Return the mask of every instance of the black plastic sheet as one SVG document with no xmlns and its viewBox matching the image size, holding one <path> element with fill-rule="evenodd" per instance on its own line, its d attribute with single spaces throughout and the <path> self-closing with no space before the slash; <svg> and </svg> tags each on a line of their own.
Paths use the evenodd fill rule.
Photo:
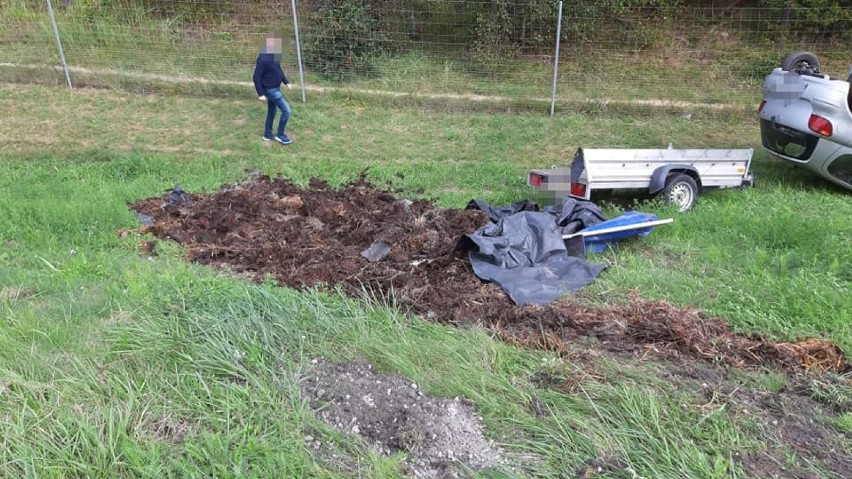
<svg viewBox="0 0 852 479">
<path fill-rule="evenodd" d="M 562 234 L 571 234 L 602 222 L 606 219 L 599 207 L 594 203 L 587 201 L 583 201 L 568 197 L 566 196 L 558 206 L 547 206 L 544 211 L 556 216 L 556 222 L 562 229 Z"/>
<path fill-rule="evenodd" d="M 604 220 L 597 207 L 591 203 L 572 200 L 561 203 L 560 207 L 550 208 L 545 211 L 531 211 L 530 203 L 520 202 L 506 208 L 493 208 L 481 201 L 470 202 L 467 208 L 477 208 L 487 212 L 494 221 L 471 234 L 463 236 L 459 243 L 459 250 L 467 251 L 475 274 L 481 279 L 498 284 L 516 304 L 545 304 L 555 300 L 565 293 L 574 292 L 591 283 L 600 275 L 605 266 L 588 262 L 581 258 L 568 256 L 565 243 L 562 238 L 565 227 L 586 227 Z"/>
</svg>

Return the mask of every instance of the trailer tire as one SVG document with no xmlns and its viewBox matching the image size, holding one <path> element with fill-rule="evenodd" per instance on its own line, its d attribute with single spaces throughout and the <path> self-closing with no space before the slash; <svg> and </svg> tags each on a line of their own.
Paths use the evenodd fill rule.
<svg viewBox="0 0 852 479">
<path fill-rule="evenodd" d="M 812 74 L 820 74 L 820 64 L 818 58 L 812 52 L 794 52 L 785 57 L 782 61 L 780 67 L 785 71 L 799 72 L 800 73 L 804 72 Z"/>
<path fill-rule="evenodd" d="M 673 175 L 667 180 L 666 185 L 662 192 L 662 197 L 668 202 L 676 206 L 679 212 L 686 212 L 693 208 L 696 203 L 699 192 L 699 188 L 696 182 L 690 175 L 684 174 Z"/>
</svg>

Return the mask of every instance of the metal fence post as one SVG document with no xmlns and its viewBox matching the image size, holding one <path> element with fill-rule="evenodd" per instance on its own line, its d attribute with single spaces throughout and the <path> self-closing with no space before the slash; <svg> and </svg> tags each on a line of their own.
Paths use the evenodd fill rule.
<svg viewBox="0 0 852 479">
<path fill-rule="evenodd" d="M 68 88 L 72 90 L 72 86 L 69 71 L 66 62 L 59 34 L 58 29 L 53 10 L 52 5 L 50 0 L 46 0 L 50 18 L 55 36 L 56 43 L 58 48 Z"/>
<path fill-rule="evenodd" d="M 551 101 L 550 112 L 550 116 L 554 115 L 558 70 L 561 33 L 561 29 L 563 6 L 563 2 L 560 0 L 558 3 L 558 15 L 556 37 L 556 42 L 554 60 L 553 65 L 554 63 L 553 79 Z"/>
<path fill-rule="evenodd" d="M 306 101 L 303 68 L 300 47 L 300 41 L 296 8 L 296 0 L 291 0 L 291 6 L 293 18 L 297 53 L 297 58 L 300 81 L 301 97 L 303 104 Z"/>
</svg>

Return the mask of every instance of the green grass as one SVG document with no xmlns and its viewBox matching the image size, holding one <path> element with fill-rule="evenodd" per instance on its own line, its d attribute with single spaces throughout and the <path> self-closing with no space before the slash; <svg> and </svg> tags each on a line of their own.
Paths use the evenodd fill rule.
<svg viewBox="0 0 852 479">
<path fill-rule="evenodd" d="M 852 306 L 846 293 L 850 279 L 847 265 L 852 257 L 849 252 L 850 212 L 849 195 L 831 188 L 805 189 L 778 184 L 768 177 L 755 190 L 723 192 L 702 198 L 700 211 L 676 217 L 674 226 L 633 248 L 605 255 L 615 266 L 608 270 L 607 279 L 597 287 L 601 290 L 633 284 L 645 294 L 684 304 L 697 304 L 709 312 L 726 317 L 742 331 L 769 333 L 778 339 L 790 339 L 800 336 L 828 336 L 848 349 L 851 330 L 847 318 L 852 317 Z M 774 168 L 784 168 L 773 161 Z"/>
<path fill-rule="evenodd" d="M 0 105 L 9 113 L 0 127 L 3 150 L 17 153 L 10 176 L 12 197 L 35 198 L 46 171 L 50 181 L 62 181 L 51 189 L 57 198 L 100 193 L 114 184 L 145 180 L 144 187 L 135 195 L 123 188 L 122 204 L 140 196 L 151 196 L 180 182 L 188 191 L 211 191 L 224 182 L 240 180 L 250 168 L 287 176 L 301 182 L 316 174 L 338 184 L 366 169 L 373 180 L 398 187 L 412 195 L 435 198 L 443 206 L 463 207 L 474 196 L 505 204 L 527 196 L 525 169 L 564 163 L 578 146 L 659 147 L 671 142 L 682 147 L 758 147 L 757 126 L 752 118 L 688 121 L 678 117 L 655 118 L 569 115 L 552 120 L 533 113 L 479 115 L 369 106 L 365 101 L 338 96 L 320 97 L 306 105 L 295 102 L 291 129 L 297 147 L 284 149 L 258 141 L 265 108 L 254 100 L 231 100 L 129 95 L 91 91 L 73 91 L 5 87 L 0 92 Z M 698 210 L 681 216 L 661 205 L 648 204 L 640 208 L 677 219 L 645 239 L 600 256 L 613 265 L 586 294 L 611 300 L 610 290 L 639 289 L 643 295 L 699 307 L 728 319 L 740 331 L 769 333 L 779 340 L 821 334 L 850 350 L 852 304 L 846 298 L 852 242 L 848 194 L 772 158 L 757 149 L 754 167 L 759 182 L 755 189 L 711 192 L 701 198 Z M 26 201 L 3 214 L 18 219 L 48 238 L 65 239 L 77 229 L 67 226 L 64 202 L 47 207 Z M 94 232 L 104 220 L 87 218 L 91 223 L 83 237 L 99 245 L 104 232 Z M 131 214 L 118 208 L 109 214 L 132 220 Z M 95 215 L 93 210 L 79 209 L 74 215 Z M 59 222 L 55 233 L 43 226 Z M 69 249 L 80 245 L 64 244 L 60 248 Z M 97 177 L 98 186 L 87 184 Z"/>
<path fill-rule="evenodd" d="M 534 388 L 525 377 L 537 368 L 533 357 L 496 342 L 481 332 L 458 332 L 401 317 L 396 313 L 320 294 L 300 294 L 267 286 L 253 286 L 185 264 L 177 256 L 146 262 L 125 253 L 114 260 L 132 264 L 113 275 L 104 307 L 113 313 L 99 317 L 71 307 L 66 320 L 77 323 L 77 334 L 88 341 L 86 349 L 73 345 L 79 342 L 47 330 L 45 339 L 35 342 L 28 335 L 13 343 L 29 351 L 16 361 L 5 360 L 4 369 L 10 370 L 2 399 L 3 409 L 15 413 L 2 420 L 4 475 L 16 476 L 28 472 L 41 477 L 64 474 L 96 477 L 213 475 L 223 477 L 282 475 L 286 477 L 334 477 L 311 460 L 301 444 L 302 435 L 320 427 L 307 411 L 295 388 L 298 370 L 319 354 L 337 359 L 368 358 L 381 368 L 402 372 L 433 394 L 468 396 L 486 418 L 488 430 L 516 453 L 535 457 L 534 472 L 549 476 L 564 468 L 573 469 L 599 455 L 601 447 L 624 458 L 634 469 L 672 475 L 687 471 L 694 477 L 714 477 L 716 440 L 728 447 L 742 447 L 736 428 L 722 417 L 715 421 L 722 437 L 697 438 L 686 432 L 664 433 L 661 421 L 693 424 L 699 417 L 670 413 L 684 397 L 671 398 L 646 386 L 592 386 L 586 394 L 573 398 Z M 387 477 L 387 462 L 352 444 L 364 458 L 361 473 L 367 477 Z M 538 393 L 553 415 L 536 419 L 524 406 Z M 24 321 L 9 333 L 45 327 Z M 76 282 L 64 294 L 77 295 Z M 664 454 L 669 447 L 679 452 Z"/>
<path fill-rule="evenodd" d="M 303 182 L 315 175 L 339 184 L 366 169 L 371 180 L 403 189 L 404 195 L 433 197 L 443 206 L 461 207 L 477 196 L 501 205 L 528 196 L 523 174 L 529 167 L 564 163 L 577 146 L 625 146 L 757 147 L 757 124 L 749 117 L 703 118 L 689 122 L 677 116 L 562 115 L 552 120 L 536 112 L 477 114 L 405 108 L 342 95 L 317 96 L 306 105 L 294 101 L 293 144 L 288 149 L 259 141 L 264 109 L 249 92 L 245 100 L 131 95 L 124 92 L 5 86 L 0 87 L 0 162 L 0 284 L 8 291 L 0 296 L 0 473 L 9 477 L 244 477 L 349 477 L 324 467 L 304 449 L 303 435 L 334 437 L 359 460 L 360 477 L 397 477 L 396 458 L 380 458 L 355 441 L 340 438 L 317 422 L 297 390 L 298 375 L 317 357 L 368 359 L 381 370 L 402 373 L 433 395 L 470 397 L 483 417 L 487 431 L 522 468 L 517 476 L 560 477 L 580 472 L 598 458 L 616 458 L 615 477 L 744 477 L 734 454 L 762 447 L 761 428 L 723 410 L 703 411 L 704 399 L 659 380 L 644 366 L 604 360 L 596 366 L 604 379 L 582 381 L 572 393 L 541 386 L 535 378 L 543 372 L 555 377 L 575 376 L 580 366 L 544 353 L 519 350 L 493 339 L 485 331 L 430 325 L 373 302 L 340 297 L 334 291 L 299 292 L 244 280 L 185 261 L 179 246 L 163 243 L 153 259 L 140 254 L 132 237 L 118 238 L 115 231 L 138 225 L 127 203 L 161 193 L 179 183 L 190 192 L 211 192 L 255 169 Z M 695 211 L 681 216 L 656 203 L 641 203 L 641 210 L 675 217 L 675 223 L 597 259 L 612 265 L 582 296 L 597 302 L 617 302 L 630 290 L 724 316 L 740 331 L 765 333 L 778 340 L 819 333 L 850 350 L 852 307 L 843 293 L 849 290 L 850 204 L 848 194 L 796 172 L 758 152 L 754 167 L 760 180 L 757 189 L 706 194 Z M 784 379 L 769 374 L 754 380 L 767 391 L 783 388 Z M 849 392 L 827 384 L 820 392 L 831 401 L 841 401 Z M 838 428 L 848 430 L 848 414 L 837 419 Z"/>
<path fill-rule="evenodd" d="M 852 434 L 852 413 L 846 413 L 838 419 L 835 424 L 840 429 L 844 431 L 849 434 Z"/>
</svg>

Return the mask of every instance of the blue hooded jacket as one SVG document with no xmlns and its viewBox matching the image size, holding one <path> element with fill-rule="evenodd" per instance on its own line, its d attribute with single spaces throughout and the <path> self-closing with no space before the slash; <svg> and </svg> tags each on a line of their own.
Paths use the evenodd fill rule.
<svg viewBox="0 0 852 479">
<path fill-rule="evenodd" d="M 284 73 L 280 64 L 280 55 L 269 53 L 262 53 L 258 55 L 253 77 L 253 82 L 259 97 L 265 95 L 264 90 L 272 88 L 279 88 L 281 84 L 290 84 Z"/>
</svg>

